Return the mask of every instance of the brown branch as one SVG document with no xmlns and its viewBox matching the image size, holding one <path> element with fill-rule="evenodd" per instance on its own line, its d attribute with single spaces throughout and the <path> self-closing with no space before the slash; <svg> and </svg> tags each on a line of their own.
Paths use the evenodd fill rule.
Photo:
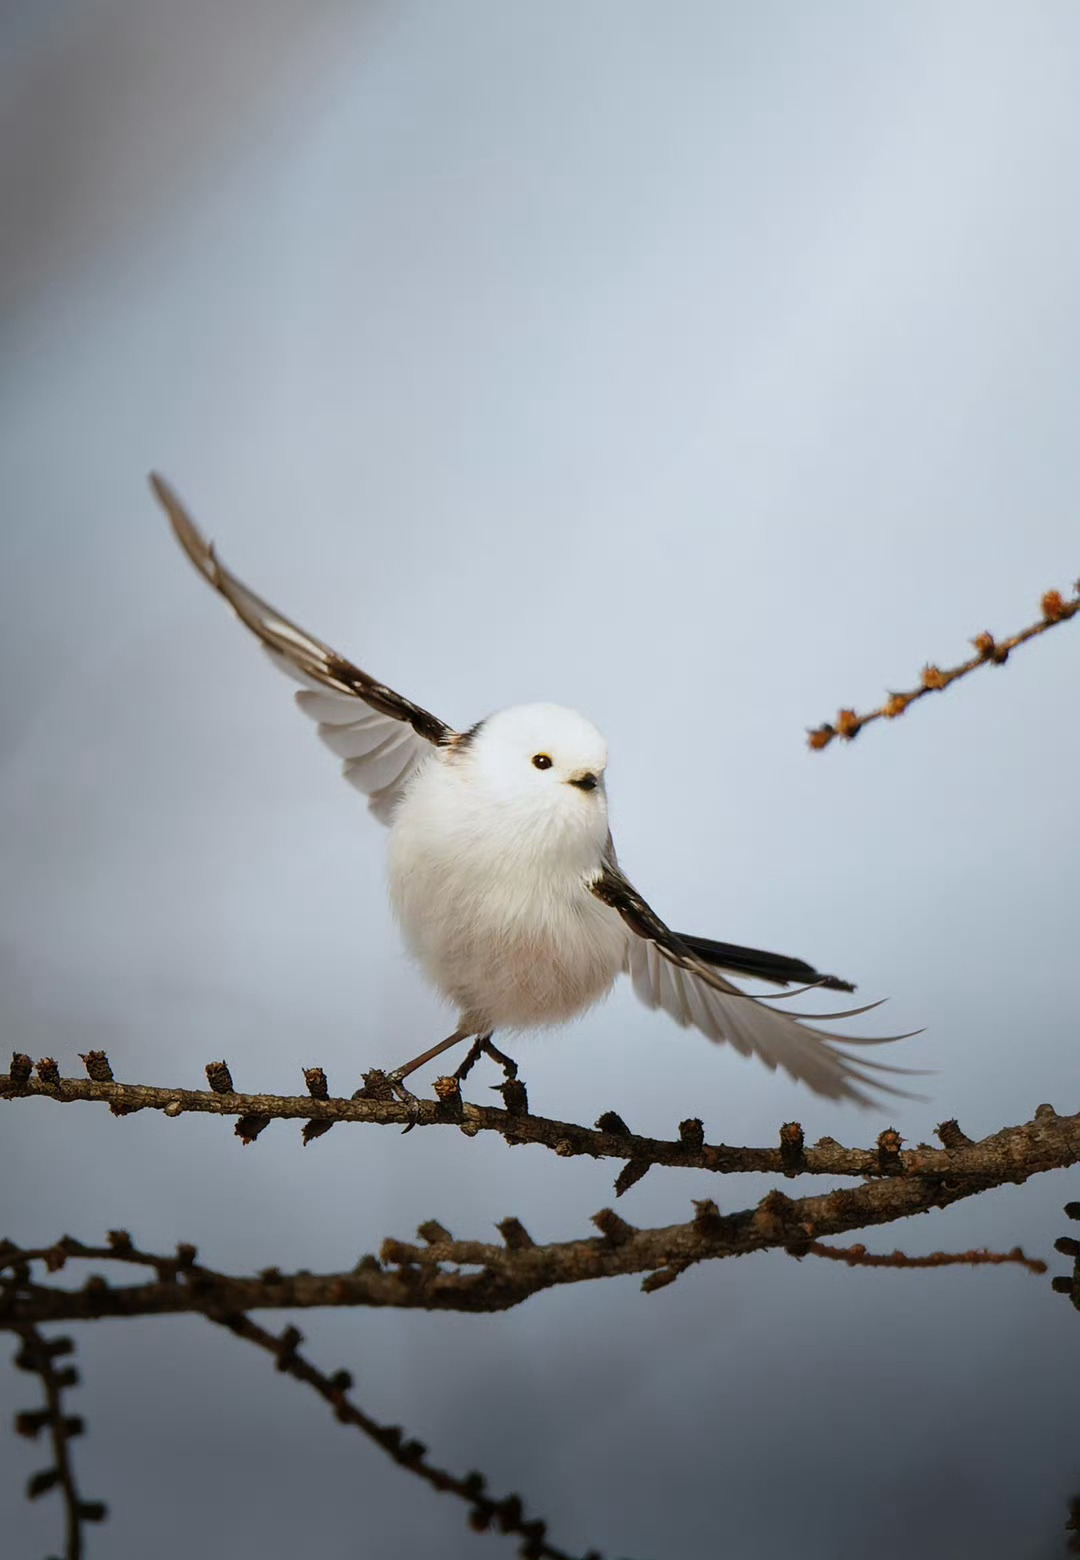
<svg viewBox="0 0 1080 1560">
<path fill-rule="evenodd" d="M 924 665 L 919 686 L 906 692 L 894 693 L 880 706 L 864 715 L 846 707 L 838 712 L 835 723 L 826 723 L 808 731 L 808 745 L 815 750 L 825 749 L 837 736 L 849 742 L 867 725 L 879 719 L 894 719 L 903 714 L 910 705 L 930 693 L 943 690 L 952 683 L 986 664 L 1003 665 L 1013 649 L 1080 612 L 1080 580 L 1074 587 L 1073 599 L 1066 601 L 1058 590 L 1050 590 L 1041 597 L 1041 619 L 1006 639 L 997 640 L 988 632 L 981 632 L 971 641 L 977 653 L 955 667 L 943 670 L 932 664 Z"/>
<path fill-rule="evenodd" d="M 96 1276 L 78 1291 L 28 1281 L 0 1298 L 0 1329 L 52 1320 L 189 1312 L 246 1312 L 257 1309 L 362 1306 L 481 1312 L 505 1310 L 546 1289 L 619 1275 L 644 1274 L 644 1288 L 654 1291 L 694 1264 L 778 1248 L 798 1253 L 819 1239 L 902 1219 L 974 1196 L 996 1185 L 1024 1182 L 1031 1176 L 1080 1161 L 1080 1115 L 1062 1118 L 1043 1105 L 1032 1121 L 1002 1131 L 978 1143 L 932 1156 L 946 1162 L 940 1172 L 881 1175 L 860 1185 L 793 1200 L 775 1189 L 753 1208 L 722 1215 L 712 1201 L 700 1201 L 690 1222 L 639 1230 L 606 1209 L 593 1217 L 600 1236 L 537 1246 L 516 1218 L 501 1224 L 502 1244 L 454 1239 L 434 1220 L 420 1227 L 421 1246 L 387 1239 L 378 1258 L 366 1256 L 350 1272 L 285 1274 L 273 1268 L 257 1276 L 227 1275 L 197 1265 L 193 1247 L 179 1247 L 175 1258 L 138 1253 L 121 1233 L 106 1247 L 89 1247 L 69 1238 L 40 1250 L 0 1249 L 0 1268 L 43 1262 L 52 1269 L 73 1258 L 140 1263 L 155 1269 L 154 1281 L 119 1288 Z"/>
<path fill-rule="evenodd" d="M 1037 1275 L 1047 1273 L 1047 1263 L 1040 1259 L 1028 1258 L 1019 1246 L 1005 1253 L 979 1249 L 956 1253 L 939 1251 L 923 1255 L 912 1256 L 898 1250 L 888 1253 L 870 1253 L 862 1243 L 847 1247 L 836 1247 L 815 1241 L 802 1248 L 794 1249 L 791 1254 L 799 1258 L 808 1255 L 844 1262 L 848 1266 L 918 1269 L 958 1265 L 976 1266 L 987 1265 L 1016 1264 Z"/>
<path fill-rule="evenodd" d="M 272 1354 L 278 1369 L 311 1386 L 333 1409 L 337 1419 L 362 1431 L 397 1463 L 439 1491 L 454 1494 L 469 1504 L 469 1524 L 478 1532 L 493 1529 L 522 1538 L 519 1553 L 528 1560 L 573 1560 L 566 1552 L 548 1541 L 545 1522 L 526 1518 L 522 1500 L 515 1493 L 498 1500 L 487 1494 L 485 1477 L 476 1471 L 459 1478 L 432 1464 L 422 1443 L 405 1437 L 400 1427 L 381 1425 L 351 1400 L 352 1379 L 346 1370 L 327 1375 L 298 1353 L 303 1335 L 292 1325 L 276 1336 L 243 1314 L 219 1309 L 213 1303 L 226 1280 L 195 1263 L 195 1248 L 183 1244 L 171 1258 L 138 1250 L 125 1231 L 111 1231 L 106 1247 L 88 1248 L 68 1239 L 41 1251 L 22 1251 L 5 1242 L 0 1247 L 0 1293 L 6 1301 L 39 1291 L 30 1274 L 31 1263 L 42 1263 L 51 1273 L 62 1269 L 69 1259 L 96 1258 L 153 1268 L 160 1282 L 185 1283 L 200 1291 L 204 1303 L 199 1308 L 207 1318 Z M 83 1430 L 82 1420 L 64 1415 L 60 1392 L 77 1381 L 73 1367 L 58 1371 L 52 1361 L 74 1348 L 70 1339 L 46 1340 L 32 1324 L 18 1324 L 13 1329 L 23 1341 L 15 1365 L 43 1377 L 46 1407 L 16 1415 L 15 1428 L 30 1439 L 49 1427 L 56 1465 L 33 1476 L 27 1489 L 31 1499 L 55 1486 L 64 1494 L 67 1517 L 66 1560 L 83 1560 L 82 1530 L 84 1522 L 104 1520 L 104 1504 L 82 1500 L 77 1490 L 67 1442 Z M 83 1292 L 96 1295 L 109 1286 L 92 1274 Z M 594 1550 L 584 1560 L 602 1560 Z"/>
<path fill-rule="evenodd" d="M 214 1314 L 207 1313 L 213 1321 L 273 1355 L 277 1369 L 308 1385 L 331 1406 L 338 1421 L 360 1430 L 401 1466 L 441 1493 L 453 1493 L 469 1505 L 468 1523 L 475 1532 L 495 1530 L 523 1538 L 518 1553 L 527 1560 L 573 1560 L 567 1552 L 553 1545 L 547 1537 L 544 1521 L 526 1518 L 522 1499 L 513 1493 L 498 1501 L 485 1492 L 486 1478 L 476 1471 L 459 1478 L 427 1461 L 427 1447 L 417 1440 L 405 1438 L 399 1426 L 383 1426 L 360 1409 L 348 1396 L 353 1383 L 347 1371 L 338 1371 L 328 1377 L 297 1352 L 304 1338 L 295 1327 L 287 1327 L 279 1336 L 269 1332 L 241 1313 Z M 583 1560 L 603 1560 L 596 1551 L 590 1551 Z"/>
<path fill-rule="evenodd" d="M 592 1128 L 526 1113 L 470 1104 L 453 1095 L 418 1101 L 414 1109 L 394 1099 L 329 1097 L 322 1068 L 306 1068 L 305 1079 L 319 1091 L 305 1096 L 236 1093 L 224 1062 L 207 1068 L 215 1087 L 201 1091 L 115 1082 L 103 1052 L 91 1052 L 84 1059 L 97 1076 L 63 1079 L 53 1058 L 38 1061 L 34 1077 L 30 1057 L 16 1053 L 9 1075 L 0 1075 L 0 1099 L 44 1098 L 63 1103 L 97 1101 L 120 1117 L 144 1109 L 160 1110 L 169 1120 L 196 1112 L 237 1118 L 235 1132 L 248 1142 L 272 1120 L 303 1120 L 325 1130 L 335 1123 L 411 1127 L 455 1127 L 470 1138 L 483 1131 L 499 1133 L 510 1145 L 533 1144 L 547 1148 L 562 1158 L 583 1156 L 626 1161 L 616 1183 L 617 1196 L 630 1187 L 653 1165 L 723 1173 L 767 1173 L 784 1175 L 976 1177 L 1000 1185 L 1003 1149 L 994 1136 L 974 1144 L 952 1119 L 936 1128 L 943 1150 L 922 1143 L 908 1149 L 893 1128 L 880 1134 L 873 1149 L 847 1148 L 828 1137 L 807 1148 L 799 1123 L 784 1123 L 775 1148 L 704 1144 L 702 1123 L 694 1117 L 680 1123 L 678 1139 L 664 1140 L 634 1134 L 615 1112 L 606 1112 Z M 1010 1133 L 1033 1129 L 1041 1115 L 1055 1116 L 1050 1106 L 1040 1106 L 1035 1121 Z"/>
<path fill-rule="evenodd" d="M 55 1360 L 72 1352 L 74 1346 L 70 1338 L 46 1339 L 32 1323 L 14 1328 L 21 1340 L 21 1346 L 13 1361 L 18 1369 L 37 1374 L 43 1382 L 45 1401 L 43 1408 L 19 1412 L 15 1418 L 15 1431 L 28 1439 L 36 1439 L 47 1427 L 52 1448 L 53 1465 L 32 1475 L 27 1486 L 27 1497 L 32 1500 L 51 1489 L 60 1489 L 65 1507 L 65 1560 L 81 1560 L 84 1553 L 83 1530 L 86 1523 L 103 1521 L 106 1515 L 105 1503 L 86 1500 L 80 1495 L 75 1478 L 69 1444 L 72 1438 L 82 1433 L 84 1427 L 81 1418 L 65 1414 L 62 1392 L 77 1383 L 77 1373 L 73 1365 L 57 1368 Z"/>
</svg>

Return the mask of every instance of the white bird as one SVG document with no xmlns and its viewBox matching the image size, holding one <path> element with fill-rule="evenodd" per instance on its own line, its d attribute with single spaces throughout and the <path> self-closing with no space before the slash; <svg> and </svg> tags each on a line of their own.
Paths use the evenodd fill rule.
<svg viewBox="0 0 1080 1560">
<path fill-rule="evenodd" d="M 328 747 L 344 760 L 344 776 L 369 798 L 369 810 L 389 828 L 389 882 L 392 904 L 407 944 L 432 984 L 460 1013 L 455 1033 L 387 1076 L 403 1095 L 402 1079 L 446 1049 L 469 1039 L 476 1041 L 459 1073 L 462 1077 L 482 1048 L 507 1063 L 489 1042 L 496 1030 L 518 1031 L 566 1022 L 605 997 L 623 972 L 644 1004 L 787 1073 L 821 1095 L 871 1103 L 863 1085 L 898 1093 L 866 1072 L 904 1072 L 837 1049 L 834 1036 L 743 991 L 719 973 L 722 969 L 785 986 L 855 989 L 800 960 L 672 932 L 620 871 L 609 829 L 605 785 L 607 746 L 593 724 L 571 709 L 543 703 L 500 710 L 462 733 L 379 682 L 272 608 L 225 567 L 166 482 L 155 473 L 150 482 L 190 560 L 260 641 L 279 668 L 304 685 L 295 699 Z M 819 1016 L 819 1020 L 851 1016 L 877 1004 Z M 844 1043 L 863 1046 L 884 1041 L 843 1035 Z"/>
</svg>

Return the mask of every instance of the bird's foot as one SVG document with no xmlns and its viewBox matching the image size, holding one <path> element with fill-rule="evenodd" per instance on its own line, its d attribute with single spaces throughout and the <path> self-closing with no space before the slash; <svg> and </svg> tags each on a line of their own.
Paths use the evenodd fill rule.
<svg viewBox="0 0 1080 1560">
<path fill-rule="evenodd" d="M 528 1103 L 525 1085 L 518 1077 L 518 1064 L 493 1044 L 490 1035 L 477 1038 L 463 1061 L 453 1076 L 459 1083 L 465 1078 L 482 1055 L 486 1055 L 502 1067 L 505 1077 L 502 1084 L 492 1086 L 496 1091 L 501 1093 L 508 1112 L 515 1114 L 528 1114 Z"/>
<path fill-rule="evenodd" d="M 507 1080 L 517 1079 L 518 1064 L 494 1045 L 490 1035 L 478 1036 L 463 1061 L 453 1075 L 459 1082 L 466 1077 L 483 1053 L 502 1066 Z"/>
<path fill-rule="evenodd" d="M 419 1099 L 404 1084 L 402 1069 L 387 1072 L 377 1068 L 364 1073 L 362 1087 L 353 1093 L 352 1098 L 380 1101 L 394 1100 L 406 1106 L 409 1120 L 403 1130 L 403 1135 L 411 1131 L 419 1123 L 421 1106 Z"/>
</svg>

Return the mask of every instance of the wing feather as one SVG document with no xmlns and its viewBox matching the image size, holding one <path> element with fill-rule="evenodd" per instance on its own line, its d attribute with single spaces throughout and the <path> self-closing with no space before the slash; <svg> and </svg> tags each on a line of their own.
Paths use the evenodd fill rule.
<svg viewBox="0 0 1080 1560">
<path fill-rule="evenodd" d="M 875 1102 L 868 1090 L 913 1097 L 881 1081 L 877 1074 L 909 1072 L 848 1054 L 837 1046 L 838 1039 L 847 1045 L 868 1046 L 908 1037 L 835 1036 L 740 990 L 702 960 L 666 926 L 610 859 L 597 879 L 588 885 L 592 893 L 617 911 L 631 931 L 628 970 L 635 993 L 648 1007 L 662 1009 L 682 1027 L 694 1026 L 713 1041 L 730 1043 L 743 1055 L 756 1055 L 771 1071 L 779 1067 L 824 1097 L 852 1099 L 866 1106 Z M 844 1017 L 868 1010 L 863 1007 L 821 1017 Z"/>
<path fill-rule="evenodd" d="M 303 712 L 318 723 L 318 735 L 344 761 L 343 770 L 347 781 L 369 797 L 369 809 L 380 822 L 389 822 L 397 800 L 409 777 L 435 746 L 447 745 L 456 735 L 446 723 L 372 677 L 272 607 L 226 567 L 169 485 L 159 475 L 151 474 L 150 485 L 169 518 L 176 536 L 197 570 L 228 602 L 238 617 L 254 633 L 278 669 L 303 686 L 295 698 Z"/>
</svg>

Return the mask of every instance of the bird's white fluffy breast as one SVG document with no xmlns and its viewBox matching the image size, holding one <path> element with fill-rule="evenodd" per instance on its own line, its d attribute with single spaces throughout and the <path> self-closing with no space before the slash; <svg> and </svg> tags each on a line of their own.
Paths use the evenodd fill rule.
<svg viewBox="0 0 1080 1560">
<path fill-rule="evenodd" d="M 606 995 L 626 960 L 627 936 L 620 918 L 587 890 L 586 881 L 597 870 L 608 828 L 603 800 L 566 787 L 550 790 L 550 804 L 539 790 L 514 798 L 486 786 L 482 756 L 451 751 L 435 753 L 411 780 L 395 814 L 390 834 L 389 883 L 392 902 L 408 945 L 434 984 L 478 1030 L 528 1028 L 566 1021 Z"/>
</svg>

